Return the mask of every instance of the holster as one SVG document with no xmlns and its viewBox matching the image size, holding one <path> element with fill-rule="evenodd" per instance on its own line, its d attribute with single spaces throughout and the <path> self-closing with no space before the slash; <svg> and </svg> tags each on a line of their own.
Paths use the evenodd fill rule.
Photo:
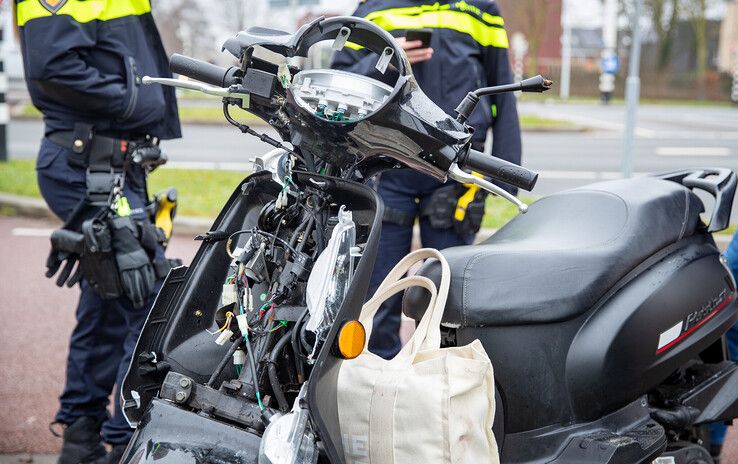
<svg viewBox="0 0 738 464">
<path fill-rule="evenodd" d="M 486 198 L 487 196 L 486 192 L 480 190 L 476 194 L 473 201 L 466 206 L 466 213 L 463 220 L 461 221 L 454 219 L 454 228 L 458 234 L 464 236 L 475 235 L 480 229 L 482 224 L 485 211 Z"/>
<path fill-rule="evenodd" d="M 91 286 L 102 299 L 114 299 L 123 295 L 114 251 L 112 245 L 111 231 L 107 220 L 91 219 L 82 224 L 82 234 L 84 238 L 84 252 L 80 259 L 80 264 L 83 275 Z"/>
<path fill-rule="evenodd" d="M 454 229 L 459 235 L 466 236 L 477 234 L 481 226 L 485 210 L 486 194 L 480 190 L 465 208 L 465 213 L 462 220 L 456 220 L 455 213 L 461 196 L 466 192 L 467 188 L 461 184 L 450 184 L 439 188 L 432 193 L 428 199 L 423 202 L 420 213 L 421 217 L 427 217 L 432 227 L 438 229 Z"/>
<path fill-rule="evenodd" d="M 449 229 L 454 227 L 454 213 L 458 199 L 460 194 L 456 184 L 453 183 L 439 188 L 432 193 L 428 199 L 424 200 L 421 206 L 420 216 L 425 217 L 429 220 L 431 227 L 438 229 Z"/>
</svg>

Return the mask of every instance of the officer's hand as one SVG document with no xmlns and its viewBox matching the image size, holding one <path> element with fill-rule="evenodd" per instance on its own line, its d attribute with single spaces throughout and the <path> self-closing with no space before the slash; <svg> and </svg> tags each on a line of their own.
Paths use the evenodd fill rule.
<svg viewBox="0 0 738 464">
<path fill-rule="evenodd" d="M 418 48 L 422 46 L 422 41 L 418 40 L 408 41 L 403 37 L 396 39 L 399 44 L 406 54 L 411 65 L 417 63 L 429 60 L 433 57 L 433 49 L 429 47 L 423 48 Z"/>
</svg>

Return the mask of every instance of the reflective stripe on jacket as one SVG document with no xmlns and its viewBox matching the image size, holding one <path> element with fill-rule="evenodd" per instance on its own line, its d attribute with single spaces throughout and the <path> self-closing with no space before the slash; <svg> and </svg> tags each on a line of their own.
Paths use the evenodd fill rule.
<svg viewBox="0 0 738 464">
<path fill-rule="evenodd" d="M 503 19 L 495 2 L 484 0 L 423 2 L 416 0 L 368 0 L 360 4 L 354 15 L 373 21 L 396 37 L 404 36 L 408 29 L 432 28 L 431 47 L 435 50 L 431 60 L 413 65 L 413 72 L 422 90 L 449 115 L 456 116 L 454 110 L 468 92 L 481 87 L 513 82 L 508 55 L 508 41 Z M 483 98 L 467 122 L 475 129 L 474 141 L 484 141 L 487 129 L 492 126 L 494 138 L 493 154 L 519 165 L 521 158 L 520 131 L 515 97 L 511 94 Z M 334 56 L 333 67 L 369 76 L 393 84 L 394 78 L 389 71 L 384 77 L 375 70 L 376 56 L 350 43 Z"/>
<path fill-rule="evenodd" d="M 128 137 L 149 134 L 164 139 L 181 137 L 176 100 L 174 90 L 157 85 L 141 85 L 141 77 L 145 75 L 171 77 L 168 67 L 168 59 L 152 16 L 150 0 L 15 0 L 26 80 L 33 103 L 43 113 L 47 134 L 59 130 L 71 130 L 76 122 L 92 123 L 99 133 Z"/>
</svg>

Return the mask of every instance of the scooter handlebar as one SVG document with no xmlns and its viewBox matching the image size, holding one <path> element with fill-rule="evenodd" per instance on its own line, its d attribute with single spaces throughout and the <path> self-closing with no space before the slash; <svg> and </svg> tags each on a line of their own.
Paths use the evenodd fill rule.
<svg viewBox="0 0 738 464">
<path fill-rule="evenodd" d="M 235 65 L 227 68 L 216 65 L 190 57 L 175 53 L 170 58 L 170 70 L 174 73 L 186 76 L 193 79 L 209 84 L 220 87 L 228 87 L 238 83 L 238 78 L 237 73 L 239 69 Z"/>
<path fill-rule="evenodd" d="M 477 150 L 469 149 L 466 155 L 461 158 L 458 163 L 460 167 L 470 169 L 483 175 L 519 188 L 530 191 L 534 188 L 538 178 L 538 173 L 517 165 L 493 156 L 487 155 Z"/>
</svg>

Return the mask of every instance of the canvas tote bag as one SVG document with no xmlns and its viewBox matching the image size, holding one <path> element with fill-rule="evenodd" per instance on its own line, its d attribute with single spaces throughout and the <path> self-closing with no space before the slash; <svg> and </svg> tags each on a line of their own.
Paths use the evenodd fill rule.
<svg viewBox="0 0 738 464">
<path fill-rule="evenodd" d="M 447 260 L 435 249 L 420 249 L 406 256 L 390 273 L 370 300 L 363 306 L 360 319 L 367 332 L 366 343 L 362 354 L 355 359 L 343 361 L 338 376 L 338 411 L 346 464 L 369 463 L 373 464 L 448 463 L 499 463 L 498 450 L 492 430 L 495 404 L 492 364 L 478 339 L 466 346 L 440 349 L 440 326 L 450 284 L 450 272 Z M 412 337 L 395 358 L 386 360 L 370 352 L 368 346 L 374 316 L 383 301 L 412 286 L 425 288 L 431 295 L 428 307 Z M 402 277 L 415 264 L 429 258 L 438 259 L 442 266 L 442 277 L 439 289 L 429 278 L 418 276 Z"/>
</svg>

